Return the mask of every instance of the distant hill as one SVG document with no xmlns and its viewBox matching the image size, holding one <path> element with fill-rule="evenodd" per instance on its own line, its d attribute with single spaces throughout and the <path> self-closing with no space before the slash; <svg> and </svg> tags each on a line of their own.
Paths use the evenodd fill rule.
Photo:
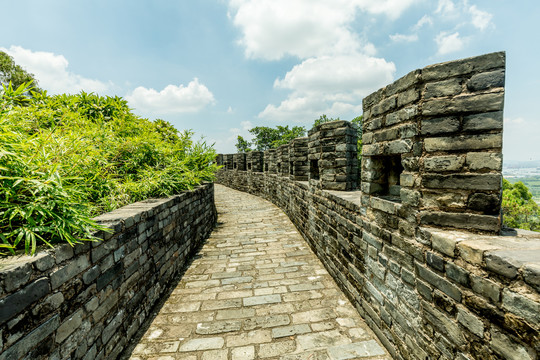
<svg viewBox="0 0 540 360">
<path fill-rule="evenodd" d="M 517 168 L 540 168 L 540 160 L 530 160 L 528 161 L 504 161 L 504 165 L 503 163 L 504 168 L 516 169 Z"/>
</svg>

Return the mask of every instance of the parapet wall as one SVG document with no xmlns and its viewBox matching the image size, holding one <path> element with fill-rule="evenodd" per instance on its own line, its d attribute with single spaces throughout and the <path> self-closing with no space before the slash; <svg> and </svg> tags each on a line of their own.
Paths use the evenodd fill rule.
<svg viewBox="0 0 540 360">
<path fill-rule="evenodd" d="M 306 182 L 269 172 L 220 171 L 217 182 L 266 198 L 284 210 L 363 317 L 396 359 L 520 359 L 538 359 L 540 348 L 540 234 L 522 231 L 510 235 L 500 236 L 502 106 L 504 71 L 504 53 L 498 53 L 432 66 L 415 71 L 371 95 L 364 102 L 364 142 L 360 191 L 337 191 L 326 188 L 312 178 Z"/>
<path fill-rule="evenodd" d="M 33 359 L 115 359 L 151 312 L 154 305 L 170 287 L 171 280 L 177 275 L 192 253 L 210 233 L 216 222 L 212 183 L 196 189 L 167 199 L 149 200 L 132 204 L 100 216 L 95 219 L 114 232 L 102 235 L 103 241 L 77 245 L 73 248 L 67 245 L 43 252 L 34 257 L 11 257 L 0 260 L 0 360 Z"/>
</svg>

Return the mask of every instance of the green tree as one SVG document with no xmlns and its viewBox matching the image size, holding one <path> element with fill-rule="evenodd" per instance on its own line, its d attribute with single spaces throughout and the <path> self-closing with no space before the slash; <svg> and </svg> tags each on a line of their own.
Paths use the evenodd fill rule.
<svg viewBox="0 0 540 360">
<path fill-rule="evenodd" d="M 236 147 L 239 151 L 245 152 L 253 150 L 264 151 L 268 149 L 275 148 L 281 145 L 286 144 L 295 138 L 305 136 L 306 132 L 305 128 L 301 126 L 295 126 L 291 128 L 287 126 L 278 126 L 275 128 L 266 127 L 262 126 L 258 126 L 249 130 L 252 135 L 254 135 L 254 139 L 250 142 L 248 142 L 238 135 Z"/>
<path fill-rule="evenodd" d="M 517 228 L 536 231 L 540 231 L 540 208 L 536 202 L 532 199 L 532 195 L 528 188 L 521 181 L 513 184 L 503 178 L 503 191 L 502 208 L 504 219 L 504 225 L 513 228 Z"/>
<path fill-rule="evenodd" d="M 0 51 L 0 83 L 1 83 L 7 86 L 11 82 L 13 88 L 17 88 L 24 84 L 33 84 L 33 91 L 37 92 L 41 92 L 41 89 L 38 88 L 38 83 L 33 74 L 27 72 L 23 68 L 16 64 L 11 56 L 4 52 Z"/>
<path fill-rule="evenodd" d="M 249 141 L 245 140 L 242 136 L 238 135 L 237 140 L 237 144 L 235 145 L 237 149 L 238 152 L 243 152 L 243 153 L 251 151 L 250 145 L 251 145 Z"/>
</svg>

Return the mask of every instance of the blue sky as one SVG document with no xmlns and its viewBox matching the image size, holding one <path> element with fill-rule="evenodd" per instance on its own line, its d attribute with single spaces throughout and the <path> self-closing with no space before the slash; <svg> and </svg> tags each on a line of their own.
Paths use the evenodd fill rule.
<svg viewBox="0 0 540 360">
<path fill-rule="evenodd" d="M 248 129 L 256 126 L 303 125 L 309 128 L 320 114 L 349 120 L 362 113 L 361 105 L 363 97 L 411 71 L 435 63 L 504 50 L 507 54 L 504 154 L 505 160 L 540 160 L 540 117 L 536 108 L 540 78 L 538 70 L 540 2 L 536 0 L 511 1 L 507 0 L 206 0 L 104 1 L 56 0 L 40 1 L 19 0 L 4 2 L 0 34 L 0 49 L 12 55 L 18 63 L 36 75 L 42 87 L 53 93 L 85 91 L 126 97 L 137 114 L 152 119 L 161 118 L 169 121 L 179 129 L 192 129 L 220 152 L 233 152 L 237 134 L 249 137 Z"/>
</svg>

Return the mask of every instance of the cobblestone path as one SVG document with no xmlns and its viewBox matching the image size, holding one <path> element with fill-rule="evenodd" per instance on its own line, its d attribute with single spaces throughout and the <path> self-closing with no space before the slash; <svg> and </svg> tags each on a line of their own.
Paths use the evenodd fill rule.
<svg viewBox="0 0 540 360">
<path fill-rule="evenodd" d="M 266 200 L 216 184 L 215 194 L 219 223 L 134 350 L 130 360 L 217 360 L 278 359 L 285 360 L 392 359 L 340 290 L 285 214 L 278 208 Z"/>
</svg>

